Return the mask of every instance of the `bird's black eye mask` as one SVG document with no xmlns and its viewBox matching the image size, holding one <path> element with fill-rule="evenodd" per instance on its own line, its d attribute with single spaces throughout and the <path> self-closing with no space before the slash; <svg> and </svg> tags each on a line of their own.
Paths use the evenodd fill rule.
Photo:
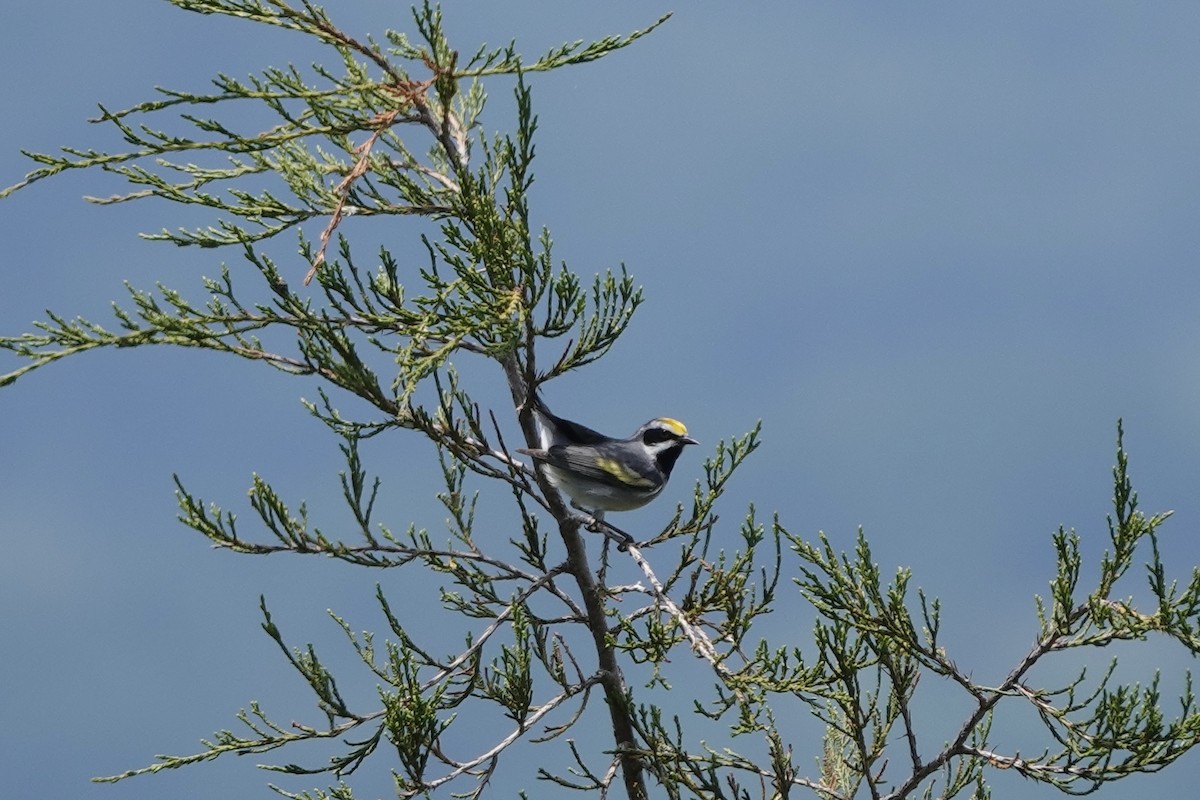
<svg viewBox="0 0 1200 800">
<path fill-rule="evenodd" d="M 671 432 L 661 428 L 649 428 L 643 433 L 642 440 L 645 445 L 653 445 L 672 440 L 677 440 L 679 437 Z"/>
</svg>

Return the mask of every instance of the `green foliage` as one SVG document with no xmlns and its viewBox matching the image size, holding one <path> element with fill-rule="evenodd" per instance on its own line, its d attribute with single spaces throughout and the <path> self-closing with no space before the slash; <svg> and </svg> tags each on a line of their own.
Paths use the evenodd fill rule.
<svg viewBox="0 0 1200 800">
<path fill-rule="evenodd" d="M 983 685 L 956 665 L 941 635 L 942 606 L 911 586 L 910 570 L 884 575 L 861 531 L 853 553 L 840 553 L 823 534 L 812 543 L 750 509 L 736 528 L 717 527 L 716 506 L 735 472 L 759 446 L 759 427 L 716 446 L 690 504 L 628 554 L 646 580 L 629 586 L 609 582 L 610 546 L 591 556 L 581 528 L 596 521 L 574 514 L 538 473 L 512 455 L 496 410 L 481 408 L 455 367 L 467 358 L 494 366 L 509 390 L 525 446 L 537 443 L 527 403 L 537 386 L 605 356 L 627 327 L 643 296 L 624 267 L 586 281 L 553 259 L 550 234 L 528 227 L 536 126 L 526 75 L 599 59 L 654 30 L 561 46 L 526 64 L 511 45 L 461 57 L 446 38 L 439 10 L 427 4 L 414 10 L 412 35 L 389 30 L 385 45 L 350 38 L 318 7 L 275 0 L 171 0 L 184 10 L 238 17 L 299 32 L 329 47 L 338 68 L 271 68 L 242 80 L 220 74 L 206 96 L 160 89 L 158 99 L 99 116 L 129 147 L 119 153 L 66 149 L 63 155 L 29 154 L 38 167 L 9 192 L 66 170 L 95 168 L 117 175 L 132 187 L 104 203 L 155 197 L 210 209 L 217 219 L 210 227 L 149 234 L 181 246 L 234 247 L 245 263 L 203 281 L 203 304 L 161 284 L 153 292 L 132 287 L 112 326 L 52 314 L 31 333 L 0 339 L 24 364 L 0 378 L 0 386 L 64 357 L 97 348 L 172 345 L 221 352 L 322 381 L 310 413 L 340 439 L 346 523 L 335 536 L 314 525 L 306 507 L 255 474 L 249 491 L 250 525 L 176 481 L 181 521 L 219 547 L 246 554 L 317 554 L 361 567 L 418 571 L 438 578 L 436 599 L 375 591 L 387 639 L 332 616 L 378 689 L 368 708 L 349 698 L 313 646 L 289 646 L 263 601 L 263 629 L 311 691 L 324 724 L 277 723 L 254 703 L 192 755 L 170 756 L 102 781 L 181 767 L 231 754 L 268 753 L 301 741 L 328 740 L 332 754 L 324 764 L 277 763 L 264 768 L 291 775 L 328 774 L 332 786 L 285 797 L 350 800 L 348 779 L 369 757 L 389 762 L 398 796 L 481 796 L 518 741 L 542 747 L 538 778 L 557 787 L 645 798 L 655 783 L 667 797 L 988 797 L 987 772 L 1004 768 L 1071 793 L 1085 793 L 1120 777 L 1163 768 L 1200 741 L 1200 720 L 1188 678 L 1172 717 L 1163 710 L 1157 677 L 1146 686 L 1119 683 L 1114 669 L 1049 686 L 1032 685 L 1032 668 L 1062 654 L 1163 634 L 1194 654 L 1200 651 L 1200 569 L 1183 586 L 1167 577 L 1157 534 L 1169 515 L 1140 512 L 1119 428 L 1109 549 L 1089 581 L 1075 532 L 1053 535 L 1057 568 L 1046 600 L 1038 599 L 1035 642 L 994 686 Z M 445 545 L 414 524 L 398 532 L 377 517 L 382 478 L 369 474 L 361 442 L 383 433 L 423 437 L 434 445 L 448 523 Z M 361 267 L 344 232 L 353 217 L 425 217 L 437 222 L 416 265 L 383 248 L 373 269 Z M 502 74 L 515 79 L 516 132 L 490 138 L 478 133 L 486 78 Z M 966 699 L 966 716 L 946 731 L 919 720 L 919 686 L 937 679 Z M 993 721 L 1013 707 L 1033 712 L 1045 735 L 1011 754 L 992 743 Z M 422 605 L 460 619 L 462 647 L 448 656 L 422 640 Z M 249 135 L 198 111 L 254 102 L 274 123 Z M 480 717 L 498 721 L 496 737 L 465 754 L 452 735 Z M 1153 602 L 1148 610 L 1116 592 L 1142 558 Z M 812 774 L 793 751 L 806 745 L 792 722 L 809 719 L 823 734 Z M 814 612 L 812 645 L 800 646 L 791 614 L 783 626 L 772 612 L 802 604 Z M 300 261 L 278 264 L 264 249 L 277 234 L 295 228 Z M 480 493 L 512 496 L 512 524 L 481 510 Z M 710 687 L 692 681 L 684 704 L 665 693 L 698 663 Z M 601 719 L 608 743 L 592 750 L 577 736 Z M 358 400 L 359 418 L 346 417 L 332 401 L 337 392 Z M 151 127 L 163 113 L 175 113 L 183 133 Z M 297 288 L 287 276 L 309 271 Z"/>
</svg>

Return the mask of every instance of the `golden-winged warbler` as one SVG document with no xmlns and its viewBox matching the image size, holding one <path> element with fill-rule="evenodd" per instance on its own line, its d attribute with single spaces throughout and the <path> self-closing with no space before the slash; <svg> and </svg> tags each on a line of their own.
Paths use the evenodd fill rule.
<svg viewBox="0 0 1200 800">
<path fill-rule="evenodd" d="M 659 495 L 666 485 L 677 459 L 687 445 L 699 444 L 679 421 L 669 418 L 656 418 L 645 423 L 630 437 L 623 439 L 612 438 L 580 424 L 554 415 L 536 393 L 532 398 L 534 417 L 541 449 L 517 449 L 543 466 L 544 474 L 555 487 L 570 497 L 576 507 L 590 512 L 597 522 L 622 534 L 629 542 L 632 538 L 602 520 L 604 512 L 632 510 L 643 506 Z"/>
</svg>

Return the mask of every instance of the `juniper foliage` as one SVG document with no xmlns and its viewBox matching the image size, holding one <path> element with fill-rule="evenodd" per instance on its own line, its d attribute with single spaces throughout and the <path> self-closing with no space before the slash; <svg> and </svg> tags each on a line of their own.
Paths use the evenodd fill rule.
<svg viewBox="0 0 1200 800">
<path fill-rule="evenodd" d="M 333 617 L 379 688 L 376 704 L 352 702 L 315 648 L 289 645 L 263 600 L 263 629 L 311 689 L 322 724 L 286 724 L 253 703 L 196 751 L 98 780 L 114 781 L 236 754 L 280 754 L 265 770 L 330 778 L 326 789 L 280 795 L 312 799 L 353 798 L 352 775 L 369 758 L 388 762 L 398 796 L 482 796 L 517 742 L 539 747 L 539 781 L 600 796 L 738 798 L 989 797 L 988 773 L 1007 769 L 1072 794 L 1085 794 L 1121 777 L 1164 768 L 1200 741 L 1200 719 L 1188 676 L 1172 713 L 1164 709 L 1157 678 L 1147 686 L 1117 682 L 1113 668 L 1049 686 L 1032 683 L 1033 667 L 1064 654 L 1162 634 L 1193 654 L 1200 652 L 1200 569 L 1182 584 L 1168 577 L 1157 540 L 1169 513 L 1146 515 L 1138 507 L 1119 426 L 1108 554 L 1085 570 L 1077 534 L 1061 529 L 1052 537 L 1056 566 L 1047 598 L 1038 601 L 1034 643 L 995 685 L 985 685 L 955 665 L 937 600 L 910 590 L 911 572 L 882 573 L 862 532 L 852 553 L 839 553 L 823 534 L 812 542 L 750 508 L 738 527 L 718 523 L 714 508 L 736 471 L 759 445 L 759 428 L 716 446 L 688 508 L 681 506 L 663 528 L 619 555 L 584 530 L 598 522 L 571 509 L 504 439 L 502 417 L 518 422 L 525 447 L 537 444 L 528 401 L 538 386 L 604 357 L 627 328 L 643 294 L 623 267 L 588 280 L 554 261 L 550 233 L 529 226 L 536 122 L 527 75 L 598 60 L 648 35 L 667 18 L 631 34 L 563 45 L 529 61 L 512 45 L 461 52 L 447 39 L 439 9 L 427 3 L 413 10 L 411 30 L 357 41 L 312 3 L 281 0 L 169 0 L 178 8 L 292 30 L 328 47 L 329 66 L 269 68 L 243 79 L 219 74 L 207 95 L 159 88 L 156 98 L 93 120 L 118 132 L 125 149 L 27 153 L 37 167 L 3 195 L 66 171 L 100 169 L 128 182 L 127 192 L 95 201 L 106 205 L 154 197 L 212 211 L 211 226 L 153 232 L 147 238 L 192 247 L 234 249 L 243 263 L 203 282 L 202 305 L 166 285 L 130 291 L 109 325 L 52 314 L 32 332 L 0 339 L 21 365 L 0 377 L 0 386 L 65 357 L 101 348 L 165 345 L 218 351 L 321 382 L 323 389 L 308 411 L 341 441 L 346 528 L 326 534 L 267 480 L 255 475 L 249 492 L 250 522 L 196 495 L 177 477 L 180 520 L 215 544 L 243 554 L 314 554 L 381 571 L 425 571 L 441 578 L 437 598 L 405 597 L 390 577 L 376 590 L 387 639 Z M 383 479 L 370 474 L 359 445 L 374 436 L 420 436 L 434 444 L 451 531 L 446 542 L 413 525 L 398 530 L 375 512 Z M 420 264 L 382 248 L 369 269 L 352 253 L 350 220 L 383 217 L 433 222 Z M 462 648 L 447 656 L 422 643 L 417 610 L 430 601 L 460 615 Z M 455 367 L 465 358 L 485 361 L 510 390 L 511 408 L 483 408 Z M 481 134 L 487 80 L 513 80 L 516 126 L 510 136 Z M 935 681 L 966 698 L 969 712 L 950 730 L 929 723 L 918 687 Z M 1011 707 L 1033 712 L 1042 731 L 1018 748 L 994 744 L 992 722 Z M 781 641 L 764 616 L 804 601 L 814 612 L 811 642 Z M 471 752 L 452 733 L 482 715 L 505 720 L 506 729 Z M 265 131 L 241 132 L 222 113 L 248 101 L 273 119 Z M 515 525 L 477 515 L 479 491 L 512 497 Z M 317 765 L 284 760 L 295 743 L 327 739 L 333 755 Z M 820 753 L 796 759 L 796 719 L 820 727 Z M 607 579 L 611 557 L 632 558 L 645 581 L 620 586 Z M 1148 606 L 1120 594 L 1140 562 L 1147 580 Z M 298 237 L 297 255 L 278 262 L 266 248 L 288 231 Z M 579 734 L 602 719 L 608 744 L 588 750 Z M 692 704 L 672 703 L 665 691 L 686 679 Z M 360 400 L 352 417 L 334 402 L 340 396 Z M 697 684 L 687 664 L 702 664 L 707 676 Z"/>
</svg>

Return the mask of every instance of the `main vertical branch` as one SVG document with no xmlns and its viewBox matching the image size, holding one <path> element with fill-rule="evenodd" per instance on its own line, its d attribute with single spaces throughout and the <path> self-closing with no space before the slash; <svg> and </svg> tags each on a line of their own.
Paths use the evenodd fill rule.
<svg viewBox="0 0 1200 800">
<path fill-rule="evenodd" d="M 597 657 L 597 664 L 610 716 L 615 745 L 627 795 L 632 800 L 644 800 L 648 797 L 642 760 L 638 754 L 629 693 L 609 634 L 603 587 L 595 579 L 587 557 L 585 537 L 581 532 L 579 521 L 538 469 L 537 476 L 538 484 L 558 525 L 559 532 L 567 552 L 567 571 L 574 578 L 580 593 Z M 539 443 L 529 401 L 531 390 L 525 376 L 533 372 L 532 351 L 527 349 L 529 362 L 523 369 L 514 353 L 501 359 L 525 440 L 529 447 L 538 447 Z"/>
</svg>

